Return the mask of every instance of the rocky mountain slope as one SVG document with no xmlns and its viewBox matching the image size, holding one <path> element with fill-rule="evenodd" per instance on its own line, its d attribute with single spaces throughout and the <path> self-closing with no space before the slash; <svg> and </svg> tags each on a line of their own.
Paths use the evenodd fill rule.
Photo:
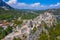
<svg viewBox="0 0 60 40">
<path fill-rule="evenodd" d="M 16 31 L 18 31 L 16 35 L 16 32 L 13 32 L 11 34 L 8 35 L 3 39 L 6 40 L 10 38 L 10 40 L 12 40 L 14 37 L 20 37 L 22 39 L 24 34 L 24 35 L 27 36 L 26 40 L 33 40 L 34 39 L 34 40 L 37 40 L 38 37 L 39 37 L 40 34 L 41 34 L 42 30 L 45 31 L 47 35 L 49 36 L 49 33 L 47 29 L 45 29 L 46 26 L 48 26 L 48 28 L 51 28 L 51 26 L 53 26 L 53 24 L 56 25 L 57 22 L 56 17 L 53 14 L 46 12 L 44 14 L 41 14 L 39 16 L 32 20 L 26 20 L 23 22 L 22 27 L 19 29 L 17 28 Z M 38 29 L 33 32 L 33 29 L 36 28 Z M 13 36 L 12 34 L 14 34 Z M 26 34 L 26 35 L 25 34 Z M 12 35 L 12 36 L 11 35 Z M 20 36 L 19 36 L 20 35 Z M 37 37 L 36 37 L 37 36 Z"/>
<path fill-rule="evenodd" d="M 5 9 L 14 9 L 2 0 L 0 0 L 0 7 L 4 8 Z"/>
</svg>

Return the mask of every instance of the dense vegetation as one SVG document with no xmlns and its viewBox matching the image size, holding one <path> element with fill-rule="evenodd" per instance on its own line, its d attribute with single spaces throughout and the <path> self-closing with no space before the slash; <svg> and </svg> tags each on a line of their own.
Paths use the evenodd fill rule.
<svg viewBox="0 0 60 40">
<path fill-rule="evenodd" d="M 40 13 L 44 13 L 45 11 L 42 10 L 42 11 L 39 10 L 39 11 L 33 11 L 31 12 L 31 10 L 28 11 L 27 10 L 4 10 L 4 9 L 0 8 L 0 20 L 8 20 L 9 23 L 11 20 L 16 19 L 17 20 L 20 16 L 23 21 L 24 19 L 33 19 L 36 18 Z M 49 39 L 49 40 L 60 40 L 60 39 L 57 38 L 58 36 L 60 36 L 60 22 L 59 22 L 60 20 L 58 20 L 58 22 L 56 26 L 54 26 L 47 30 L 49 31 L 49 35 L 51 36 L 48 38 L 48 36 L 46 35 L 46 33 L 42 32 L 42 34 L 40 35 L 40 37 L 38 38 L 38 40 L 48 40 Z M 10 33 L 11 33 L 13 28 L 11 27 L 6 28 L 5 30 L 2 27 L 0 27 L 0 40 L 6 36 Z M 55 15 L 59 15 L 60 14 L 60 9 L 57 9 L 57 10 L 54 9 L 54 10 L 51 10 L 52 13 L 54 13 Z M 15 24 L 21 24 L 22 23 L 22 21 L 15 21 Z M 34 32 L 36 32 L 36 30 L 37 28 L 34 28 L 32 33 L 34 34 Z M 14 38 L 14 40 L 21 40 L 19 38 Z M 46 24 L 44 24 L 45 25 L 45 28 L 48 28 L 46 27 Z M 47 10 L 46 11 L 47 11 Z M 34 12 L 34 13 L 33 13 Z M 36 14 L 37 13 L 37 14 Z"/>
<path fill-rule="evenodd" d="M 34 13 L 36 14 L 32 13 L 34 11 L 30 12 L 32 11 L 22 10 L 5 10 L 2 8 L 0 8 L 0 20 L 6 20 L 4 19 L 8 20 L 17 19 L 19 17 L 21 17 L 23 19 L 32 19 L 38 16 L 38 14 Z"/>
<path fill-rule="evenodd" d="M 11 33 L 13 28 L 11 27 L 10 26 L 5 29 L 3 29 L 0 25 L 0 40 L 2 39 L 10 33 Z"/>
<path fill-rule="evenodd" d="M 40 40 L 48 40 L 48 37 L 46 33 L 43 32 L 39 35 L 41 36 L 37 39 Z"/>
<path fill-rule="evenodd" d="M 48 28 L 49 35 L 49 39 L 48 36 L 47 37 L 46 33 L 43 32 L 41 33 L 39 38 L 37 39 L 40 40 L 60 40 L 60 23 L 59 21 L 56 26 L 54 26 L 49 29 Z M 59 38 L 57 38 L 58 36 Z"/>
<path fill-rule="evenodd" d="M 15 36 L 13 40 L 22 40 L 19 38 L 15 38 Z"/>
</svg>

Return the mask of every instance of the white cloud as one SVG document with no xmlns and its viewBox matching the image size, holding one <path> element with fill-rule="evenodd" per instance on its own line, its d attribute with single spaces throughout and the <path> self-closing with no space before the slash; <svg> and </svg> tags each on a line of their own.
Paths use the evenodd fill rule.
<svg viewBox="0 0 60 40">
<path fill-rule="evenodd" d="M 19 7 L 20 6 L 27 6 L 27 4 L 25 3 L 17 3 Z"/>
<path fill-rule="evenodd" d="M 18 1 L 16 0 L 10 0 L 6 3 L 10 5 L 13 4 L 14 4 Z"/>
<path fill-rule="evenodd" d="M 57 4 L 53 4 L 49 5 L 49 8 L 60 8 L 60 3 L 55 3 Z"/>
<path fill-rule="evenodd" d="M 60 6 L 60 3 L 56 3 L 58 4 L 55 4 L 55 6 Z"/>
<path fill-rule="evenodd" d="M 40 6 L 40 3 L 35 3 L 33 4 L 29 5 L 33 7 Z"/>
<path fill-rule="evenodd" d="M 59 6 L 60 4 L 60 3 L 56 3 L 58 4 L 51 4 L 50 7 L 57 6 Z"/>
<path fill-rule="evenodd" d="M 41 3 L 37 3 L 29 4 L 17 2 L 17 0 L 10 0 L 6 3 L 8 4 L 15 8 L 22 9 L 44 9 L 55 8 L 59 8 L 60 7 L 60 3 L 53 4 L 49 5 L 42 5 Z"/>
</svg>

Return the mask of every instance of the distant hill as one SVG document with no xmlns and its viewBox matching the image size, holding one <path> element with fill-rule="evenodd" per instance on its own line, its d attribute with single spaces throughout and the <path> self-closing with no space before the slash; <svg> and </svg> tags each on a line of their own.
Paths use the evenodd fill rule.
<svg viewBox="0 0 60 40">
<path fill-rule="evenodd" d="M 10 6 L 6 3 L 4 1 L 0 0 L 0 19 L 12 19 L 20 17 L 23 19 L 32 19 L 36 17 L 40 14 L 46 12 L 46 11 L 51 12 L 56 15 L 58 15 L 56 14 L 60 15 L 60 9 L 54 9 L 42 10 L 35 10 L 23 9 L 15 9 Z M 10 10 L 5 10 L 8 9 Z M 3 16 L 4 16 L 4 17 L 3 18 Z"/>
<path fill-rule="evenodd" d="M 0 0 L 0 7 L 4 8 L 5 9 L 14 9 L 2 0 Z"/>
<path fill-rule="evenodd" d="M 60 15 L 60 8 L 56 8 L 58 9 L 49 9 L 45 11 L 47 11 L 53 13 L 55 15 Z"/>
</svg>

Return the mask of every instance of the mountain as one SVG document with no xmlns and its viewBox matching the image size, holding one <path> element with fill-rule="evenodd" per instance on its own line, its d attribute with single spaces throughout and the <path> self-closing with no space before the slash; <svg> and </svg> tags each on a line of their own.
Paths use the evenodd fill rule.
<svg viewBox="0 0 60 40">
<path fill-rule="evenodd" d="M 14 9 L 2 0 L 0 0 L 0 7 L 4 8 L 5 9 Z"/>
<path fill-rule="evenodd" d="M 54 23 L 55 26 L 56 20 L 56 18 L 50 13 L 46 12 L 43 14 L 41 14 L 34 19 L 32 20 L 25 20 L 23 23 L 23 25 L 21 25 L 21 29 L 17 29 L 18 31 L 17 30 L 18 34 L 17 32 L 18 35 L 13 35 L 11 34 L 16 34 L 16 32 L 13 33 L 13 32 L 8 35 L 4 38 L 4 40 L 8 40 L 9 37 L 11 40 L 13 40 L 14 37 L 19 37 L 19 35 L 24 35 L 27 37 L 27 40 L 33 40 L 33 39 L 37 40 L 39 36 L 42 32 L 43 29 L 44 33 L 45 31 L 47 35 L 48 33 L 48 37 L 49 36 L 48 32 L 49 32 L 47 28 L 45 27 L 51 28 L 52 24 Z M 20 36 L 21 39 L 23 39 L 23 36 Z M 24 34 L 28 34 L 26 35 Z M 47 25 L 47 26 L 46 27 L 46 25 Z M 16 29 L 15 28 L 15 30 L 16 30 Z M 21 32 L 20 33 L 20 31 L 21 31 Z M 12 35 L 12 36 L 11 37 L 11 35 Z M 26 40 L 26 39 L 25 38 L 25 40 Z M 54 21 L 54 20 L 55 20 L 55 21 Z M 46 30 L 47 30 L 47 31 L 46 31 Z"/>
</svg>

